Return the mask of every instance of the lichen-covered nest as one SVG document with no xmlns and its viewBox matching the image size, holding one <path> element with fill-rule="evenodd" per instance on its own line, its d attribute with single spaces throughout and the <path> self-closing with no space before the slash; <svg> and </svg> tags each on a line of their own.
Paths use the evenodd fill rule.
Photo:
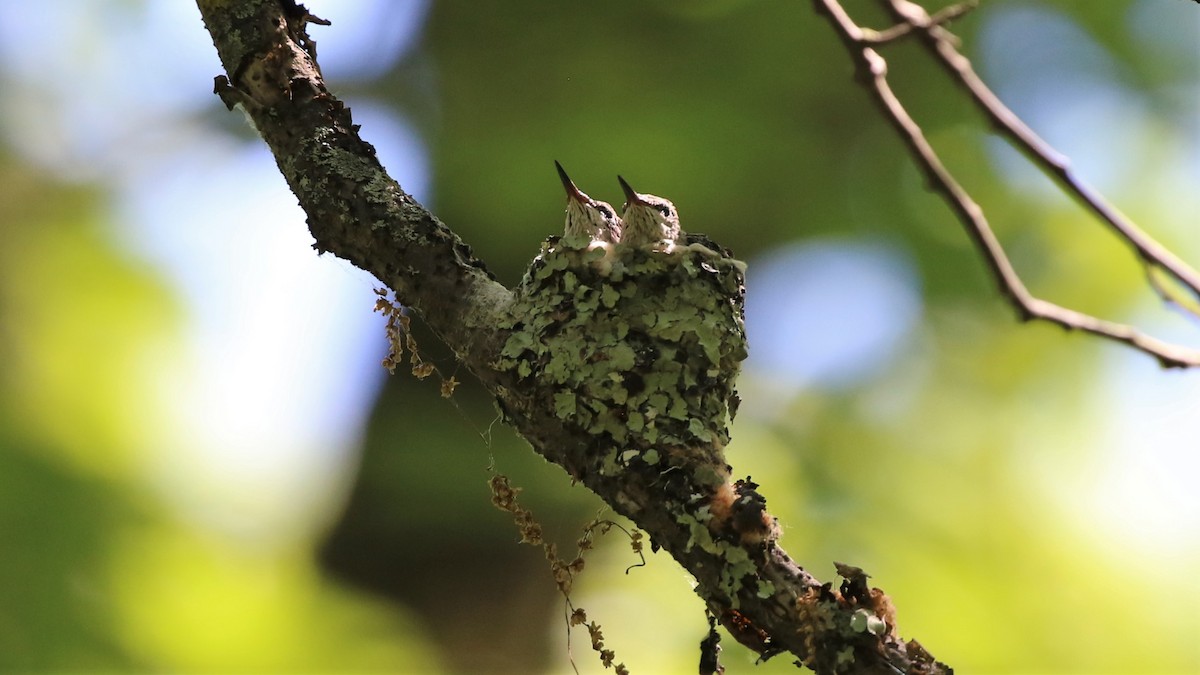
<svg viewBox="0 0 1200 675">
<path fill-rule="evenodd" d="M 687 243 L 667 252 L 643 248 L 585 245 L 558 238 L 549 238 L 520 284 L 509 317 L 511 331 L 496 366 L 516 375 L 521 385 L 534 388 L 540 400 L 552 400 L 557 418 L 603 440 L 608 449 L 592 468 L 610 476 L 633 461 L 680 466 L 688 462 L 686 456 L 697 452 L 712 455 L 690 459 L 723 463 L 719 453 L 729 441 L 728 423 L 738 407 L 734 383 L 747 352 L 743 318 L 744 265 L 700 235 L 690 235 Z"/>
</svg>

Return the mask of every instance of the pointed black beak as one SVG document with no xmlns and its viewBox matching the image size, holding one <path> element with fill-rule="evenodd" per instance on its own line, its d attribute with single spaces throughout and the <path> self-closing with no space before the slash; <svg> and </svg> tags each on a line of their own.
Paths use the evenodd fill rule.
<svg viewBox="0 0 1200 675">
<path fill-rule="evenodd" d="M 587 204 L 592 201 L 586 194 L 579 190 L 567 174 L 559 162 L 555 159 L 555 165 L 565 190 L 569 199 L 573 199 L 582 204 Z"/>
<path fill-rule="evenodd" d="M 639 195 L 628 183 L 624 178 L 619 175 L 617 177 L 626 197 L 627 204 L 645 204 Z"/>
</svg>

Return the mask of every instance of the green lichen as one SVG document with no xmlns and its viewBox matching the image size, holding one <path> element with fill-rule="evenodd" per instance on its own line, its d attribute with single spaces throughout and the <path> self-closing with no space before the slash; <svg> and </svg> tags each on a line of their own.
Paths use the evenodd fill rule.
<svg viewBox="0 0 1200 675">
<path fill-rule="evenodd" d="M 851 615 L 849 623 L 851 630 L 857 633 L 861 633 L 867 630 L 868 618 L 871 614 L 864 609 L 858 609 Z"/>
<path fill-rule="evenodd" d="M 721 485 L 725 482 L 726 478 L 720 470 L 720 466 L 713 464 L 705 464 L 695 468 L 693 475 L 693 479 L 697 484 L 706 486 L 710 488 L 715 488 Z"/>
<path fill-rule="evenodd" d="M 622 469 L 617 459 L 617 450 L 614 449 L 607 452 L 598 463 L 598 473 L 603 476 L 610 476 L 617 475 Z"/>
<path fill-rule="evenodd" d="M 721 553 L 725 560 L 725 565 L 721 567 L 720 574 L 722 587 L 732 600 L 732 605 L 735 609 L 740 605 L 739 598 L 739 593 L 745 585 L 746 578 L 754 575 L 756 568 L 745 549 L 726 543 L 721 549 Z"/>
<path fill-rule="evenodd" d="M 868 632 L 873 635 L 879 636 L 887 632 L 887 625 L 885 621 L 876 615 L 865 609 L 861 608 L 854 611 L 851 616 L 849 622 L 849 626 L 852 631 L 856 633 Z"/>
<path fill-rule="evenodd" d="M 562 419 L 570 419 L 575 417 L 577 411 L 576 402 L 576 395 L 572 392 L 558 392 L 554 396 L 556 416 Z"/>
<path fill-rule="evenodd" d="M 677 521 L 688 529 L 689 537 L 685 549 L 689 551 L 698 546 L 700 548 L 710 553 L 717 553 L 719 549 L 716 542 L 713 538 L 712 533 L 708 526 L 695 518 L 685 515 L 677 517 Z"/>
<path fill-rule="evenodd" d="M 684 550 L 689 551 L 698 548 L 724 560 L 720 568 L 719 588 L 729 600 L 731 607 L 736 608 L 740 605 L 740 592 L 746 588 L 753 588 L 758 598 L 766 598 L 774 593 L 774 586 L 771 582 L 757 578 L 757 567 L 749 552 L 735 543 L 716 536 L 709 524 L 712 516 L 709 507 L 706 505 L 697 509 L 695 514 L 684 511 L 675 514 L 675 520 L 690 533 Z"/>
</svg>

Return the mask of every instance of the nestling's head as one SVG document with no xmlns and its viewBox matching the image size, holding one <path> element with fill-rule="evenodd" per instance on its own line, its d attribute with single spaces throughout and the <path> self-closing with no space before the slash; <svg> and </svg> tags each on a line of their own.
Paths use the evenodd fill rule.
<svg viewBox="0 0 1200 675">
<path fill-rule="evenodd" d="M 672 246 L 680 236 L 681 231 L 678 213 L 672 202 L 664 198 L 653 195 L 636 192 L 622 177 L 617 176 L 626 197 L 622 217 L 624 225 L 623 243 L 631 245 L 654 245 L 665 241 Z"/>
<path fill-rule="evenodd" d="M 622 230 L 621 219 L 611 205 L 604 201 L 594 200 L 576 186 L 559 163 L 555 160 L 555 165 L 567 195 L 566 219 L 564 233 L 564 237 L 579 237 L 611 243 L 615 243 L 620 239 Z"/>
</svg>

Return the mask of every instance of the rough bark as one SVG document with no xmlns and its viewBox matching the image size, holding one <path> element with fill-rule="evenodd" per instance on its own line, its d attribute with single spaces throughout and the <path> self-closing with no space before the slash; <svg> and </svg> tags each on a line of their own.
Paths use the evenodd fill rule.
<svg viewBox="0 0 1200 675">
<path fill-rule="evenodd" d="M 766 656 L 789 651 L 798 661 L 822 673 L 949 672 L 914 641 L 900 640 L 889 600 L 858 569 L 840 565 L 841 585 L 822 584 L 795 563 L 777 543 L 778 528 L 752 482 L 734 480 L 723 455 L 737 366 L 740 317 L 740 269 L 706 241 L 696 241 L 674 254 L 623 253 L 617 274 L 581 250 L 548 243 L 540 264 L 564 255 L 570 264 L 542 274 L 537 266 L 515 292 L 499 285 L 467 245 L 384 172 L 371 146 L 359 137 L 349 110 L 325 88 L 305 26 L 316 19 L 290 0 L 197 0 L 227 75 L 216 77 L 216 91 L 228 107 L 243 106 L 274 155 L 279 168 L 304 209 L 317 250 L 332 253 L 375 275 L 426 323 L 495 396 L 505 418 L 541 455 L 556 463 L 647 533 L 653 546 L 666 550 L 698 580 L 697 592 L 735 638 Z M 572 392 L 588 390 L 587 357 L 558 370 L 541 334 L 527 333 L 533 316 L 578 318 L 593 311 L 598 332 L 624 339 L 633 319 L 648 351 L 681 350 L 682 375 L 671 369 L 678 391 L 653 391 L 683 406 L 656 424 L 616 424 L 637 413 L 620 407 L 628 396 L 646 398 L 646 382 L 576 398 Z M 687 335 L 720 335 L 703 347 L 646 325 L 630 312 L 682 312 L 683 320 L 707 323 L 684 328 Z M 683 289 L 668 306 L 638 304 L 665 286 Z M 654 368 L 653 359 L 630 368 Z"/>
</svg>

